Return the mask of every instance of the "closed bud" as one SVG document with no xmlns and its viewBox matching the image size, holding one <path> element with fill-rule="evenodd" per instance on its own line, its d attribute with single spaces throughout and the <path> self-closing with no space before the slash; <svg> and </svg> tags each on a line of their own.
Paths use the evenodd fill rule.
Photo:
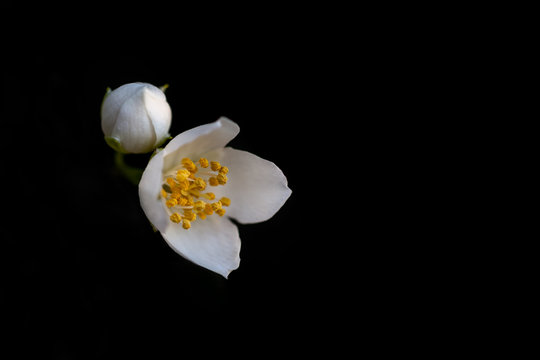
<svg viewBox="0 0 540 360">
<path fill-rule="evenodd" d="M 115 150 L 124 153 L 146 153 L 153 150 L 168 139 L 172 113 L 163 91 L 149 83 L 129 83 L 107 93 L 103 102 L 101 112 L 101 124 L 107 143 Z"/>
</svg>

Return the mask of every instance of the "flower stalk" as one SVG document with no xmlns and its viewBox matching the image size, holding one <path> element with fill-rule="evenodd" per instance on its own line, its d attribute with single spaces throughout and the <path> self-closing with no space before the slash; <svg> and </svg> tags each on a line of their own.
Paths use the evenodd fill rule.
<svg viewBox="0 0 540 360">
<path fill-rule="evenodd" d="M 119 152 L 115 152 L 115 165 L 122 175 L 125 178 L 134 185 L 138 185 L 142 176 L 144 170 L 139 168 L 133 167 L 127 164 L 126 163 L 124 158 L 125 154 Z"/>
</svg>

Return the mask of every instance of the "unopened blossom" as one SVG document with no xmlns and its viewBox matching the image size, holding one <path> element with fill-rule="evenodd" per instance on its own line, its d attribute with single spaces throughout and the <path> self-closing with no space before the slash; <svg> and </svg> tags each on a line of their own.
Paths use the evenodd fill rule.
<svg viewBox="0 0 540 360">
<path fill-rule="evenodd" d="M 107 143 L 116 150 L 123 153 L 146 153 L 153 150 L 168 138 L 172 115 L 170 107 L 162 90 L 150 84 L 137 82 L 123 85 L 107 94 L 103 102 L 101 111 L 102 127 Z"/>
<path fill-rule="evenodd" d="M 139 183 L 139 193 L 141 205 L 150 222 L 160 231 L 162 236 L 175 251 L 192 262 L 218 273 L 225 277 L 240 265 L 240 239 L 237 226 L 229 219 L 232 218 L 243 224 L 262 222 L 272 217 L 282 206 L 291 194 L 286 177 L 276 165 L 251 153 L 225 146 L 239 133 L 239 126 L 229 119 L 221 117 L 218 121 L 194 128 L 178 135 L 150 160 Z"/>
</svg>

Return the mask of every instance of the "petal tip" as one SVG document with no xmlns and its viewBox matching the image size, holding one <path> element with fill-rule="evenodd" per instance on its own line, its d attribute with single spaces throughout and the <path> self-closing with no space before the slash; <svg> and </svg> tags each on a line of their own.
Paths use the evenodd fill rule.
<svg viewBox="0 0 540 360">
<path fill-rule="evenodd" d="M 240 129 L 239 125 L 225 116 L 221 116 L 216 122 L 220 124 L 223 128 L 224 127 L 230 128 L 231 131 L 237 134 L 239 133 Z"/>
</svg>

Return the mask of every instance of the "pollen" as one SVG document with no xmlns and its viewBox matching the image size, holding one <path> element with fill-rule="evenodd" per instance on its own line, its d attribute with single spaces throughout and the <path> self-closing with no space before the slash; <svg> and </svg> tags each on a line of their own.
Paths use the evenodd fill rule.
<svg viewBox="0 0 540 360">
<path fill-rule="evenodd" d="M 221 174 L 218 174 L 216 178 L 219 184 L 220 185 L 224 185 L 226 184 L 228 179 L 226 175 L 219 173 Z"/>
<path fill-rule="evenodd" d="M 166 201 L 166 205 L 169 209 L 170 208 L 178 204 L 178 200 L 174 198 L 171 198 Z"/>
<path fill-rule="evenodd" d="M 212 186 L 218 186 L 219 184 L 219 182 L 216 177 L 210 177 L 209 180 L 209 184 Z"/>
<path fill-rule="evenodd" d="M 200 195 L 209 200 L 214 200 L 215 198 L 215 194 L 211 192 L 206 192 L 208 193 L 204 193 Z"/>
<path fill-rule="evenodd" d="M 185 218 L 182 222 L 182 227 L 187 230 L 191 227 L 191 221 L 190 221 L 186 219 Z"/>
<path fill-rule="evenodd" d="M 211 161 L 210 164 L 212 171 L 219 171 L 221 167 L 220 163 L 215 161 Z"/>
<path fill-rule="evenodd" d="M 170 220 L 175 223 L 180 223 L 181 219 L 181 217 L 178 213 L 174 213 L 170 216 Z"/>
<path fill-rule="evenodd" d="M 209 165 L 209 163 L 207 159 L 205 158 L 200 158 L 199 160 L 199 164 L 200 164 L 202 168 L 207 168 Z"/>
<path fill-rule="evenodd" d="M 160 194 L 171 221 L 175 224 L 181 224 L 182 228 L 187 230 L 191 228 L 193 223 L 198 220 L 203 220 L 212 215 L 224 216 L 226 210 L 222 207 L 226 207 L 231 204 L 231 200 L 225 196 L 216 201 L 216 196 L 214 192 L 207 191 L 208 185 L 215 187 L 227 185 L 228 180 L 229 168 L 216 161 L 211 161 L 202 157 L 195 161 L 186 157 L 181 160 L 178 166 L 164 176 L 162 187 Z"/>
<path fill-rule="evenodd" d="M 222 208 L 222 203 L 219 201 L 216 202 L 211 204 L 213 210 L 216 211 Z"/>
<path fill-rule="evenodd" d="M 181 161 L 182 164 L 184 168 L 188 170 L 191 173 L 195 173 L 197 170 L 197 168 L 195 164 L 191 159 L 187 158 L 183 158 Z"/>
<path fill-rule="evenodd" d="M 189 170 L 185 169 L 180 169 L 182 170 L 178 170 L 176 174 L 176 180 L 179 182 L 183 182 L 187 180 L 191 174 Z"/>
<path fill-rule="evenodd" d="M 200 177 L 195 179 L 194 184 L 198 189 L 199 190 L 205 190 L 206 186 L 206 182 L 201 178 Z"/>
<path fill-rule="evenodd" d="M 216 212 L 219 216 L 223 216 L 225 214 L 226 210 L 224 209 L 220 209 L 216 210 Z"/>
</svg>

